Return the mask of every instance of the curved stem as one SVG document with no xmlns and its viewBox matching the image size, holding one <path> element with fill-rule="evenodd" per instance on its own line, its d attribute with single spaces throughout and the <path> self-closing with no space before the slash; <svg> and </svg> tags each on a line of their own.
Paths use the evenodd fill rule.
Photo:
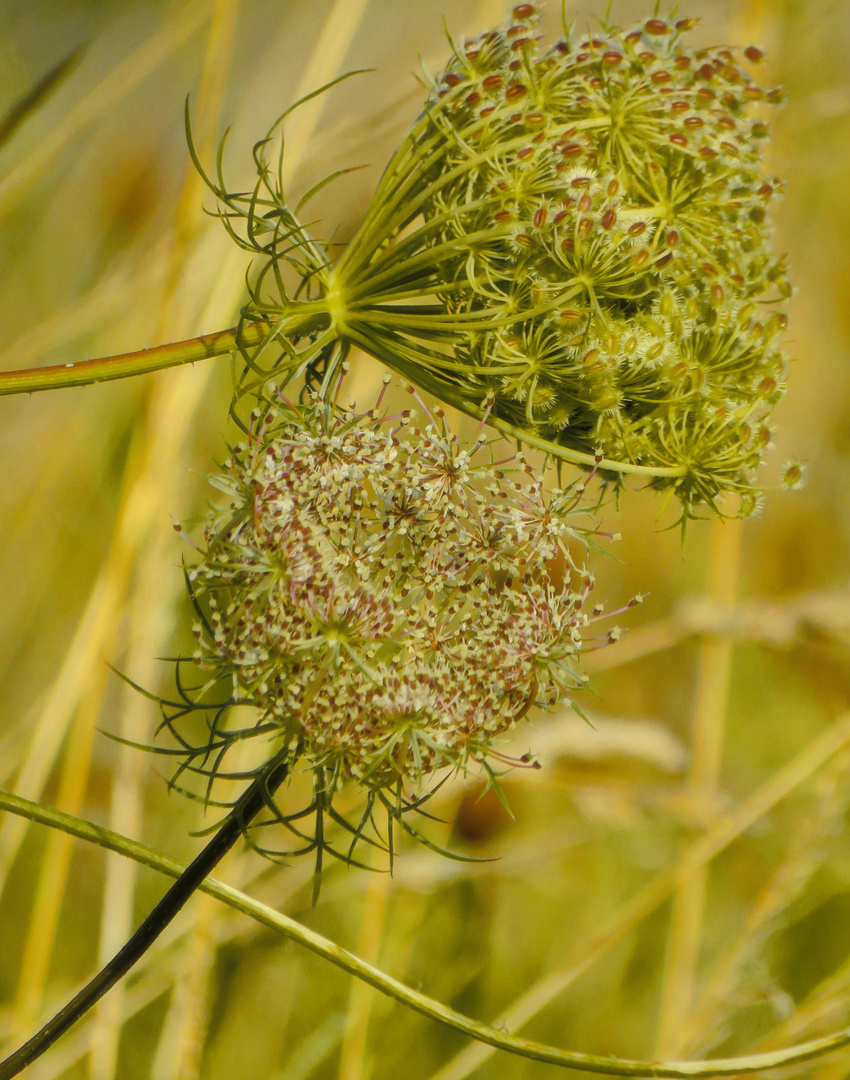
<svg viewBox="0 0 850 1080">
<path fill-rule="evenodd" d="M 0 1063 L 0 1080 L 10 1080 L 43 1054 L 51 1045 L 99 1001 L 135 964 L 172 921 L 225 855 L 234 845 L 252 819 L 260 812 L 288 774 L 288 762 L 280 760 L 273 762 L 255 779 L 201 853 L 181 872 L 175 882 L 119 951 L 84 988 L 26 1043 Z"/>
<path fill-rule="evenodd" d="M 674 1062 L 638 1061 L 580 1053 L 538 1043 L 483 1024 L 434 1000 L 400 982 L 293 919 L 223 883 L 207 877 L 197 888 L 270 929 L 305 947 L 388 996 L 427 1017 L 494 1048 L 566 1068 L 619 1076 L 672 1078 L 676 1080 L 759 1072 L 810 1060 L 850 1044 L 850 1029 L 845 1028 L 826 1036 L 779 1050 L 725 1059 Z M 717 854 L 785 796 L 846 746 L 850 737 L 850 713 L 829 728 L 800 756 L 747 801 L 713 835 L 709 834 L 695 843 L 688 864 L 700 865 Z M 148 867 L 178 878 L 185 870 L 179 862 L 143 844 L 75 816 L 0 790 L 0 808 L 124 855 Z M 679 877 L 673 873 L 671 889 Z"/>
</svg>

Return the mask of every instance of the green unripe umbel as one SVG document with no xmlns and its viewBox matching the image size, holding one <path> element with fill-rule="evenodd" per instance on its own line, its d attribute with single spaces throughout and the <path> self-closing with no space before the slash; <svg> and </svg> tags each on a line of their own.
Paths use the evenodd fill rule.
<svg viewBox="0 0 850 1080">
<path fill-rule="evenodd" d="M 536 10 L 527 3 L 514 9 L 514 23 L 464 43 L 438 81 L 426 113 L 430 122 L 412 136 L 406 152 L 412 168 L 392 172 L 393 183 L 376 197 L 390 208 L 407 204 L 422 215 L 420 228 L 386 252 L 355 242 L 339 268 L 355 303 L 373 292 L 377 267 L 392 264 L 394 286 L 414 286 L 406 265 L 427 266 L 432 278 L 420 280 L 423 296 L 432 288 L 443 303 L 435 324 L 458 327 L 449 359 L 416 355 L 416 360 L 471 401 L 495 397 L 495 414 L 521 433 L 587 454 L 599 449 L 608 460 L 652 466 L 685 466 L 685 475 L 658 481 L 676 486 L 687 510 L 728 490 L 752 499 L 755 472 L 767 445 L 765 418 L 781 395 L 787 366 L 777 341 L 784 321 L 774 304 L 789 294 L 783 263 L 768 251 L 764 209 L 781 185 L 759 173 L 767 127 L 753 106 L 779 98 L 758 88 L 727 49 L 688 51 L 680 41 L 687 19 L 673 25 L 656 18 L 628 32 L 612 28 L 546 49 L 535 34 Z M 418 334 L 394 331 L 407 340 Z"/>
<path fill-rule="evenodd" d="M 757 505 L 757 470 L 772 439 L 767 417 L 782 395 L 788 365 L 779 345 L 785 319 L 778 306 L 791 294 L 783 261 L 771 253 L 765 216 L 782 183 L 762 174 L 761 161 L 768 131 L 763 112 L 781 100 L 780 91 L 759 89 L 742 63 L 759 61 L 761 50 L 688 49 L 682 39 L 695 20 L 653 18 L 628 31 L 611 26 L 546 47 L 536 33 L 537 9 L 521 3 L 509 24 L 454 46 L 454 57 L 434 83 L 426 108 L 386 167 L 360 227 L 335 264 L 310 247 L 292 213 L 280 209 L 277 237 L 254 248 L 272 257 L 258 276 L 247 318 L 285 320 L 296 331 L 313 317 L 310 359 L 356 344 L 439 397 L 530 444 L 587 467 L 601 454 L 603 472 L 640 474 L 678 494 L 686 519 L 703 503 L 746 515 Z M 296 303 L 283 292 L 278 267 L 295 249 L 309 277 L 308 303 Z M 291 370 L 303 353 L 289 347 L 281 363 L 264 365 L 271 379 Z M 244 217 L 246 200 L 213 189 Z M 717 498 L 728 492 L 738 497 L 737 506 Z"/>
</svg>

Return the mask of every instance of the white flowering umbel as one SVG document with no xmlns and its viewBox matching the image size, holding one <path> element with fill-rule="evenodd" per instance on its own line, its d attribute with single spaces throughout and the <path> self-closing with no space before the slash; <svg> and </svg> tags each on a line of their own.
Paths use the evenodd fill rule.
<svg viewBox="0 0 850 1080">
<path fill-rule="evenodd" d="M 284 401 L 255 420 L 255 436 L 235 450 L 216 484 L 229 498 L 206 525 L 206 551 L 189 577 L 202 619 L 198 663 L 231 691 L 226 703 L 250 704 L 257 712 L 257 726 L 234 736 L 270 739 L 273 754 L 289 746 L 293 765 L 314 771 L 314 809 L 320 816 L 349 777 L 366 789 L 370 811 L 382 804 L 393 819 L 419 803 L 422 781 L 436 770 L 482 768 L 494 779 L 492 760 L 505 762 L 492 745 L 535 706 L 550 707 L 584 684 L 579 659 L 588 622 L 602 614 L 587 607 L 594 579 L 577 560 L 594 525 L 580 505 L 583 485 L 549 494 L 522 459 L 495 461 L 493 441 L 483 432 L 467 447 L 449 430 L 439 410 L 419 427 L 412 411 L 385 419 L 375 410 L 362 414 L 315 399 L 297 407 Z M 228 746 L 227 725 L 217 717 L 208 747 L 187 748 L 186 754 L 201 771 Z"/>
</svg>

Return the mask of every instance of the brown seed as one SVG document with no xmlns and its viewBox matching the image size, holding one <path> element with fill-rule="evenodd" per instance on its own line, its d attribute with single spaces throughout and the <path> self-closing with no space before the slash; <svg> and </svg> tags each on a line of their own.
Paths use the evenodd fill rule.
<svg viewBox="0 0 850 1080">
<path fill-rule="evenodd" d="M 763 51 L 754 46 L 748 46 L 744 51 L 745 58 L 754 63 L 760 62 L 764 57 Z"/>
<path fill-rule="evenodd" d="M 459 84 L 463 81 L 463 77 L 459 73 L 453 72 L 449 72 L 444 77 L 444 81 L 448 86 L 453 87 Z"/>
<path fill-rule="evenodd" d="M 668 71 L 664 70 L 660 70 L 652 73 L 649 80 L 654 84 L 659 85 L 670 81 L 672 77 Z"/>
<path fill-rule="evenodd" d="M 527 89 L 523 84 L 515 83 L 508 87 L 505 93 L 505 99 L 508 101 L 514 101 L 519 99 L 527 93 Z"/>
<path fill-rule="evenodd" d="M 538 208 L 534 213 L 533 220 L 535 227 L 542 228 L 546 224 L 548 216 L 548 209 L 545 205 Z"/>
<path fill-rule="evenodd" d="M 686 147 L 688 143 L 687 137 L 680 133 L 675 133 L 669 136 L 669 141 L 672 143 L 681 147 Z"/>
<path fill-rule="evenodd" d="M 668 247 L 673 248 L 677 247 L 680 241 L 680 236 L 677 230 L 668 230 L 666 237 L 666 243 Z"/>
<path fill-rule="evenodd" d="M 646 222 L 638 221 L 628 228 L 628 234 L 633 237 L 636 237 L 640 235 L 646 230 L 647 226 Z"/>
<path fill-rule="evenodd" d="M 656 260 L 655 266 L 659 268 L 663 268 L 667 266 L 673 259 L 673 252 L 669 252 Z"/>
<path fill-rule="evenodd" d="M 606 230 L 610 230 L 616 221 L 617 214 L 614 210 L 610 209 L 604 213 L 601 220 L 601 227 Z"/>
<path fill-rule="evenodd" d="M 605 64 L 613 67 L 618 65 L 623 61 L 623 55 L 617 52 L 610 51 L 603 54 L 602 59 Z"/>
<path fill-rule="evenodd" d="M 525 3 L 526 4 L 520 4 L 513 8 L 512 13 L 513 17 L 518 20 L 527 19 L 536 14 L 536 9 L 534 5 Z"/>
<path fill-rule="evenodd" d="M 482 81 L 482 86 L 484 90 L 491 91 L 500 88 L 503 82 L 502 76 L 499 74 L 492 74 L 485 77 Z"/>
</svg>

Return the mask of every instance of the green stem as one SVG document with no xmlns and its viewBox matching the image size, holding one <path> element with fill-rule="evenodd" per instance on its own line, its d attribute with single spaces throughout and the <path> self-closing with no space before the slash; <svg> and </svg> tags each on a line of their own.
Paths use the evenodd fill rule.
<svg viewBox="0 0 850 1080">
<path fill-rule="evenodd" d="M 135 376 L 231 353 L 237 349 L 237 327 L 187 340 L 129 353 L 78 362 L 13 371 L 0 372 L 0 396 L 79 386 Z M 243 330 L 243 341 L 248 345 L 259 343 L 268 328 L 260 324 L 246 326 Z"/>
<path fill-rule="evenodd" d="M 190 865 L 181 871 L 175 882 L 115 956 L 56 1014 L 31 1038 L 17 1050 L 0 1063 L 0 1080 L 11 1080 L 38 1058 L 103 997 L 135 964 L 172 921 L 242 834 L 248 825 L 264 807 L 289 773 L 288 761 L 272 761 L 253 782 L 206 846 Z"/>
<path fill-rule="evenodd" d="M 212 878 L 206 878 L 197 888 L 246 915 L 262 925 L 303 946 L 390 997 L 425 1016 L 488 1045 L 520 1056 L 568 1068 L 618 1076 L 641 1077 L 666 1077 L 678 1080 L 759 1072 L 808 1061 L 850 1044 L 850 1029 L 842 1029 L 830 1035 L 776 1051 L 710 1061 L 656 1062 L 638 1061 L 568 1051 L 509 1034 L 476 1021 L 399 982 L 338 945 L 283 914 Z M 179 862 L 147 846 L 85 820 L 0 790 L 0 808 L 131 858 L 141 864 L 178 879 L 185 869 Z M 846 745 L 846 730 L 839 741 L 834 737 L 829 748 Z"/>
<path fill-rule="evenodd" d="M 293 304 L 290 310 L 268 314 L 268 321 L 250 322 L 210 334 L 149 349 L 84 361 L 15 371 L 0 372 L 0 396 L 5 396 L 86 385 L 136 376 L 236 352 L 241 346 L 250 348 L 259 344 L 268 336 L 270 325 L 285 319 L 290 323 L 278 332 L 291 335 L 304 333 L 322 320 L 327 321 L 325 306 L 319 301 Z"/>
</svg>

